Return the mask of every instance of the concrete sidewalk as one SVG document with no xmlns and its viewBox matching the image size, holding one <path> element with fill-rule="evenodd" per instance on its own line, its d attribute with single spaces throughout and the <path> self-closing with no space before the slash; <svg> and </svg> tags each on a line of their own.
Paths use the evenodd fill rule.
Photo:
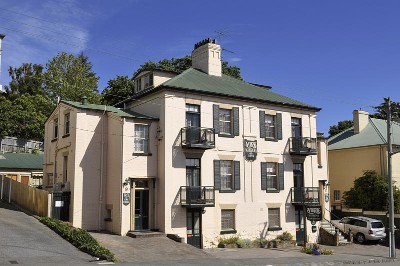
<svg viewBox="0 0 400 266">
<path fill-rule="evenodd" d="M 388 258 L 388 248 L 384 246 L 374 244 L 342 246 L 337 247 L 327 246 L 320 247 L 334 250 L 334 255 L 326 255 L 316 256 L 300 253 L 300 247 L 285 249 L 265 249 L 261 248 L 241 249 L 220 249 L 220 248 L 200 250 L 189 245 L 175 242 L 165 237 L 160 237 L 137 239 L 128 237 L 97 233 L 90 233 L 106 247 L 110 249 L 115 254 L 122 264 L 137 265 L 300 265 L 334 265 L 353 264 L 380 263 L 391 262 L 394 260 Z M 397 258 L 400 258 L 400 250 L 396 249 Z"/>
</svg>

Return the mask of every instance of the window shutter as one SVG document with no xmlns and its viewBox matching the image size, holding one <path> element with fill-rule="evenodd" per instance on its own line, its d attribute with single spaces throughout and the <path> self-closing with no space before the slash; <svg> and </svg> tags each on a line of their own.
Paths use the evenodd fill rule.
<svg viewBox="0 0 400 266">
<path fill-rule="evenodd" d="M 278 140 L 282 140 L 283 139 L 282 134 L 282 113 L 277 113 L 276 116 L 276 128 L 277 132 L 276 132 L 277 134 L 276 135 Z"/>
<path fill-rule="evenodd" d="M 279 190 L 284 190 L 284 164 L 282 163 L 278 163 L 278 178 L 279 186 Z"/>
<path fill-rule="evenodd" d="M 265 162 L 261 162 L 261 190 L 267 190 L 267 163 Z"/>
<path fill-rule="evenodd" d="M 216 134 L 219 134 L 220 130 L 219 129 L 219 105 L 214 104 L 213 107 L 213 127 Z"/>
<path fill-rule="evenodd" d="M 233 135 L 235 136 L 239 136 L 239 109 L 238 107 L 234 107 L 232 108 L 233 114 Z"/>
<path fill-rule="evenodd" d="M 234 161 L 234 189 L 236 190 L 240 190 L 240 161 Z"/>
<path fill-rule="evenodd" d="M 263 111 L 259 111 L 259 120 L 260 134 L 260 138 L 265 138 L 266 136 L 265 119 L 265 112 Z"/>
<path fill-rule="evenodd" d="M 220 190 L 221 188 L 220 170 L 220 161 L 218 160 L 214 160 L 214 186 L 216 190 Z"/>
</svg>

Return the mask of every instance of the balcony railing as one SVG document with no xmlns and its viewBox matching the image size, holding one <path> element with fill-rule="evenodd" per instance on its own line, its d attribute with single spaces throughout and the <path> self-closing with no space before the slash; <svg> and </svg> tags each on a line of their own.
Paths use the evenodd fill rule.
<svg viewBox="0 0 400 266">
<path fill-rule="evenodd" d="M 317 187 L 292 187 L 291 190 L 291 200 L 292 204 L 300 204 L 311 205 L 315 204 L 316 205 L 320 203 L 319 196 L 319 188 Z"/>
<path fill-rule="evenodd" d="M 182 206 L 191 207 L 214 207 L 215 205 L 215 191 L 213 186 L 181 186 L 180 191 L 180 202 Z"/>
<path fill-rule="evenodd" d="M 302 137 L 290 137 L 289 142 L 290 154 L 297 155 L 313 155 L 317 154 L 317 140 L 316 138 Z"/>
<path fill-rule="evenodd" d="M 213 128 L 190 127 L 185 127 L 181 129 L 181 143 L 182 147 L 186 148 L 207 149 L 211 149 L 215 147 L 215 133 Z"/>
</svg>

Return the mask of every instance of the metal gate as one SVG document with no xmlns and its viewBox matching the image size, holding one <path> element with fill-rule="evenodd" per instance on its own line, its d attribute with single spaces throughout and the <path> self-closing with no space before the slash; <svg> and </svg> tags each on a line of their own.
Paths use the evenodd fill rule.
<svg viewBox="0 0 400 266">
<path fill-rule="evenodd" d="M 53 192 L 53 198 L 52 213 L 52 217 L 59 220 L 65 221 L 69 221 L 69 209 L 71 192 Z"/>
</svg>

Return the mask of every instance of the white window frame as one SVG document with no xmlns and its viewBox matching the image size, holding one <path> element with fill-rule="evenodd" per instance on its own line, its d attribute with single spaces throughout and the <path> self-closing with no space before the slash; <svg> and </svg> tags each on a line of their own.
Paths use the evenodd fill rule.
<svg viewBox="0 0 400 266">
<path fill-rule="evenodd" d="M 275 191 L 279 189 L 278 186 L 278 181 L 279 183 L 278 176 L 278 164 L 274 162 L 267 162 L 267 178 L 266 176 L 267 182 L 267 190 L 271 190 Z"/>
<path fill-rule="evenodd" d="M 265 126 L 265 134 L 266 138 L 271 139 L 276 139 L 276 115 L 265 114 L 265 122 L 264 120 Z"/>
<path fill-rule="evenodd" d="M 233 117 L 232 110 L 230 109 L 226 109 L 220 108 L 219 111 L 219 126 L 220 134 L 231 135 L 233 135 Z"/>
<path fill-rule="evenodd" d="M 220 174 L 221 186 L 221 190 L 226 191 L 233 191 L 234 189 L 234 176 L 233 172 L 234 170 L 233 161 L 227 160 L 221 160 L 220 163 Z"/>
<path fill-rule="evenodd" d="M 340 190 L 334 190 L 334 201 L 340 201 Z"/>
<path fill-rule="evenodd" d="M 221 231 L 235 231 L 236 229 L 235 230 L 236 225 L 235 224 L 236 220 L 235 215 L 235 209 L 221 209 Z"/>
<path fill-rule="evenodd" d="M 281 230 L 281 225 L 280 212 L 280 208 L 268 208 L 268 230 Z"/>
<path fill-rule="evenodd" d="M 71 134 L 70 133 L 70 113 L 66 113 L 65 115 L 64 113 L 64 136 L 67 135 Z"/>
<path fill-rule="evenodd" d="M 134 153 L 142 153 L 146 154 L 149 153 L 149 134 L 150 126 L 147 124 L 135 124 L 134 129 Z M 144 130 L 139 130 L 139 129 L 143 129 Z"/>
<path fill-rule="evenodd" d="M 53 121 L 53 139 L 57 139 L 58 137 L 58 118 L 55 118 Z"/>
<path fill-rule="evenodd" d="M 54 184 L 54 177 L 53 173 L 48 173 L 47 176 L 47 186 L 52 187 Z"/>
</svg>

